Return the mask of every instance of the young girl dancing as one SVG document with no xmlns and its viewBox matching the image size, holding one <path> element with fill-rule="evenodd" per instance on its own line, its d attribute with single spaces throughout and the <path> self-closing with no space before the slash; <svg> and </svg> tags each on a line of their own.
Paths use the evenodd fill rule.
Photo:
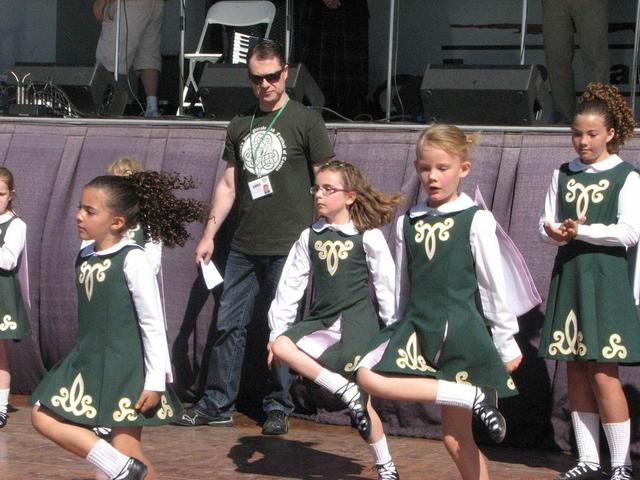
<svg viewBox="0 0 640 480">
<path fill-rule="evenodd" d="M 9 340 L 19 340 L 30 334 L 30 327 L 17 275 L 19 266 L 19 260 L 25 246 L 26 238 L 26 225 L 13 210 L 12 201 L 15 195 L 14 179 L 12 174 L 6 167 L 0 167 L 0 428 L 4 427 L 9 419 L 7 411 L 10 391 L 10 374 L 8 352 Z"/>
<path fill-rule="evenodd" d="M 358 168 L 345 162 L 330 161 L 320 167 L 311 191 L 320 220 L 303 232 L 289 253 L 269 314 L 270 336 L 268 361 L 282 361 L 302 375 L 338 396 L 348 407 L 358 431 L 370 447 L 379 479 L 390 480 L 399 478 L 389 453 L 381 422 L 366 394 L 352 381 L 354 368 L 372 336 L 379 331 L 378 320 L 371 298 L 368 283 L 371 276 L 379 307 L 380 319 L 388 325 L 394 322 L 394 283 L 395 267 L 384 236 L 377 227 L 390 221 L 395 207 L 402 198 L 398 195 L 388 196 L 373 189 Z M 292 327 L 310 277 L 314 290 L 314 298 L 308 316 Z"/>
<path fill-rule="evenodd" d="M 637 245 L 640 233 L 640 179 L 633 166 L 621 160 L 617 154 L 626 140 L 632 137 L 635 124 L 633 114 L 615 86 L 589 83 L 580 101 L 572 126 L 572 143 L 578 157 L 554 171 L 540 222 L 540 234 L 545 241 L 559 246 L 553 270 L 539 352 L 540 356 L 567 362 L 568 397 L 579 457 L 575 466 L 559 476 L 558 480 L 603 478 L 599 455 L 599 427 L 601 420 L 611 455 L 611 479 L 622 480 L 633 479 L 629 449 L 630 441 L 629 407 L 618 376 L 618 364 L 640 362 L 640 328 L 628 273 L 627 248 Z"/>
<path fill-rule="evenodd" d="M 433 402 L 442 406 L 442 423 L 444 442 L 463 479 L 488 479 L 486 461 L 475 444 L 471 425 L 472 415 L 481 421 L 494 441 L 502 442 L 506 431 L 505 420 L 497 409 L 497 395 L 508 397 L 517 393 L 509 373 L 517 368 L 522 357 L 513 335 L 518 331 L 517 320 L 507 306 L 495 220 L 489 211 L 480 209 L 469 197 L 458 192 L 460 180 L 470 172 L 469 148 L 478 135 L 468 137 L 457 127 L 449 125 L 434 125 L 420 134 L 417 144 L 415 167 L 421 183 L 428 196 L 427 201 L 414 207 L 398 220 L 396 230 L 396 255 L 397 269 L 396 294 L 398 322 L 384 329 L 371 343 L 372 349 L 358 364 L 357 381 L 371 395 L 394 400 Z M 476 303 L 477 292 L 482 302 L 482 314 Z M 491 326 L 493 342 L 485 326 L 485 320 Z"/>
<path fill-rule="evenodd" d="M 140 223 L 148 226 L 151 238 L 162 239 L 167 246 L 182 245 L 188 236 L 184 224 L 204 218 L 205 206 L 192 200 L 175 198 L 173 190 L 193 187 L 192 182 L 179 179 L 176 175 L 142 171 L 128 177 L 108 176 L 97 177 L 84 187 L 76 217 L 80 238 L 95 240 L 78 254 L 75 268 L 78 293 L 78 342 L 69 355 L 55 366 L 35 390 L 30 400 L 34 405 L 31 422 L 39 432 L 67 450 L 85 458 L 105 473 L 109 479 L 154 479 L 156 474 L 140 448 L 142 427 L 169 423 L 180 415 L 180 402 L 166 383 L 171 381 L 171 368 L 160 298 L 154 273 L 142 249 L 124 234 L 127 230 Z M 112 446 L 84 427 L 104 426 L 112 428 Z"/>
</svg>

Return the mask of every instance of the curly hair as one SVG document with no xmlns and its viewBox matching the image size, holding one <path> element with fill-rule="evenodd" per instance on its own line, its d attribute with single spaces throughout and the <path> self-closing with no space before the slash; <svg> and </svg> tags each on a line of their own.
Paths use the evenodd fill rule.
<svg viewBox="0 0 640 480">
<path fill-rule="evenodd" d="M 423 147 L 427 144 L 431 145 L 446 152 L 451 155 L 455 155 L 465 162 L 470 162 L 470 147 L 480 139 L 480 132 L 476 132 L 468 135 L 456 126 L 447 124 L 435 124 L 421 132 L 416 144 L 416 159 L 421 159 Z"/>
<path fill-rule="evenodd" d="M 353 224 L 360 233 L 370 229 L 378 227 L 392 221 L 394 209 L 402 200 L 402 194 L 389 195 L 378 191 L 373 188 L 359 168 L 352 164 L 342 161 L 332 160 L 324 163 L 319 167 L 318 172 L 329 170 L 340 174 L 345 190 L 357 193 L 354 203 L 349 206 L 349 211 Z"/>
<path fill-rule="evenodd" d="M 609 153 L 618 153 L 623 146 L 625 141 L 631 138 L 633 135 L 635 124 L 633 113 L 627 103 L 619 92 L 618 88 L 610 84 L 598 83 L 589 83 L 579 101 L 576 113 L 576 117 L 581 114 L 595 114 L 601 116 L 607 129 L 614 129 L 615 133 L 613 139 L 607 143 L 607 149 Z"/>
<path fill-rule="evenodd" d="M 196 221 L 202 222 L 206 217 L 208 208 L 205 203 L 192 199 L 176 197 L 174 191 L 196 188 L 192 177 L 182 177 L 176 173 L 146 171 L 137 172 L 125 177 L 109 175 L 96 177 L 85 186 L 103 190 L 107 195 L 107 207 L 115 213 L 124 217 L 125 223 L 123 230 L 130 229 L 139 224 L 143 226 L 146 236 L 156 241 L 160 240 L 168 247 L 182 246 L 190 236 L 186 229 L 187 224 Z"/>
</svg>

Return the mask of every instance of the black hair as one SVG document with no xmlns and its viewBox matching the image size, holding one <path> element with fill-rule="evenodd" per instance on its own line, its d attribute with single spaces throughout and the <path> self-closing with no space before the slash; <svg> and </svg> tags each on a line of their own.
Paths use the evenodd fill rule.
<svg viewBox="0 0 640 480">
<path fill-rule="evenodd" d="M 265 39 L 254 46 L 248 51 L 247 58 L 247 65 L 254 56 L 261 60 L 277 58 L 282 66 L 286 65 L 285 57 L 283 48 L 281 44 L 275 41 Z"/>
<path fill-rule="evenodd" d="M 176 173 L 145 171 L 135 173 L 126 177 L 107 175 L 94 178 L 85 186 L 104 190 L 107 194 L 107 207 L 116 214 L 124 217 L 125 221 L 124 229 L 130 229 L 139 224 L 143 227 L 146 236 L 156 241 L 162 241 L 167 247 L 182 246 L 190 236 L 185 228 L 187 224 L 196 221 L 202 222 L 206 217 L 208 209 L 206 203 L 192 199 L 176 197 L 174 190 L 188 190 L 196 187 L 192 177 L 182 177 Z"/>
</svg>

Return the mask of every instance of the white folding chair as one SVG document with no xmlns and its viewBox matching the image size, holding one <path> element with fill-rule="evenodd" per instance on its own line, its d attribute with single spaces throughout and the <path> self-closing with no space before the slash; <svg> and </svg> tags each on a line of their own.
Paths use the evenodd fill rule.
<svg viewBox="0 0 640 480">
<path fill-rule="evenodd" d="M 210 25 L 215 24 L 239 27 L 266 24 L 266 32 L 263 38 L 268 38 L 275 15 L 276 9 L 273 3 L 269 1 L 239 0 L 241 1 L 219 1 L 209 8 L 198 44 L 195 52 L 183 56 L 189 60 L 189 71 L 183 92 L 183 106 L 191 106 L 185 101 L 190 87 L 197 93 L 198 87 L 194 74 L 196 65 L 201 62 L 218 62 L 224 53 L 206 53 L 202 51 L 203 43 Z M 243 60 L 234 59 L 237 64 Z"/>
</svg>

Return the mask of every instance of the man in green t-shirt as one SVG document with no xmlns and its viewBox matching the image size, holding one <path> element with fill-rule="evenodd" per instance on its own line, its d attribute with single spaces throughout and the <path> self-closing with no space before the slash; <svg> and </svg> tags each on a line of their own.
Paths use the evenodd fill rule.
<svg viewBox="0 0 640 480">
<path fill-rule="evenodd" d="M 195 406 L 185 411 L 178 424 L 186 426 L 208 425 L 229 426 L 233 424 L 232 416 L 238 391 L 246 338 L 246 327 L 250 323 L 256 298 L 261 293 L 267 293 L 269 301 L 273 298 L 288 252 L 299 235 L 313 221 L 313 203 L 309 192 L 316 166 L 335 156 L 321 116 L 288 97 L 285 88 L 288 71 L 281 48 L 277 43 L 266 40 L 257 45 L 248 53 L 248 76 L 259 103 L 256 107 L 234 118 L 229 124 L 223 158 L 227 163 L 223 176 L 214 189 L 209 219 L 196 250 L 196 261 L 210 262 L 214 247 L 214 237 L 236 201 L 240 220 L 233 237 L 224 275 L 224 289 L 220 302 L 213 347 L 210 359 L 205 394 Z M 262 434 L 285 434 L 288 430 L 288 417 L 294 408 L 289 392 L 291 377 L 287 367 L 274 365 L 271 370 L 273 391 L 263 399 L 263 408 L 267 416 Z"/>
</svg>

